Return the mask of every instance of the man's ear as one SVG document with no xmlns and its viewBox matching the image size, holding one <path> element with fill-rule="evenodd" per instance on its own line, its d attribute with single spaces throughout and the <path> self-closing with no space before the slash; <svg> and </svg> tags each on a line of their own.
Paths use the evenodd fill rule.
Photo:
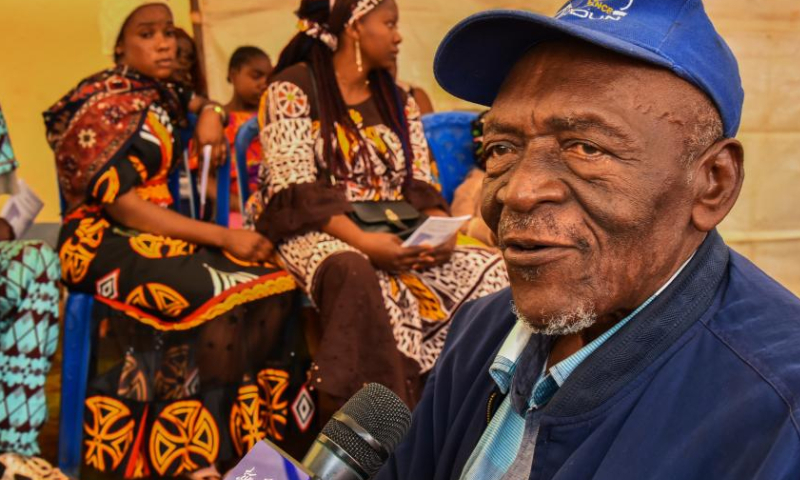
<svg viewBox="0 0 800 480">
<path fill-rule="evenodd" d="M 698 158 L 693 163 L 692 183 L 695 194 L 692 210 L 692 222 L 697 229 L 704 232 L 712 230 L 724 219 L 733 207 L 740 193 L 744 177 L 744 154 L 742 145 L 738 140 L 731 138 L 726 138 L 716 142 L 711 146 Z"/>
</svg>

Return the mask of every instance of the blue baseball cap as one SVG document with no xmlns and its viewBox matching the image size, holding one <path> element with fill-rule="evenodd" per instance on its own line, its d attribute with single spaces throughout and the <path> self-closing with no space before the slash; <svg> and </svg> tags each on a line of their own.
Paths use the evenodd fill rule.
<svg viewBox="0 0 800 480">
<path fill-rule="evenodd" d="M 511 69 L 530 48 L 544 41 L 573 38 L 668 69 L 705 92 L 715 104 L 721 116 L 725 137 L 734 137 L 740 124 L 744 94 L 736 59 L 723 39 L 716 31 L 705 11 L 701 0 L 575 0 L 566 3 L 552 18 L 521 10 L 490 10 L 473 15 L 456 25 L 446 36 L 438 48 L 434 63 L 434 73 L 439 84 L 448 92 L 467 101 L 490 106 Z"/>
</svg>

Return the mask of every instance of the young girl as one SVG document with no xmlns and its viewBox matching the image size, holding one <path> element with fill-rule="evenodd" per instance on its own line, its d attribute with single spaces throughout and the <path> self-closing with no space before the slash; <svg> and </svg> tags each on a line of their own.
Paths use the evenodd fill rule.
<svg viewBox="0 0 800 480">
<path fill-rule="evenodd" d="M 237 166 L 234 147 L 237 133 L 241 126 L 256 115 L 260 99 L 267 87 L 267 80 L 273 69 L 269 56 L 261 49 L 251 46 L 243 46 L 236 49 L 230 58 L 227 79 L 233 88 L 232 97 L 225 107 L 229 120 L 224 132 L 231 148 L 231 194 L 230 209 L 235 212 L 239 212 L 240 197 Z M 242 194 L 246 200 L 250 193 L 256 190 L 258 185 L 257 175 L 262 158 L 262 149 L 256 138 L 248 148 L 246 158 L 249 191 Z M 213 201 L 216 197 L 217 189 L 216 179 L 211 175 L 208 181 L 207 198 Z M 190 161 L 190 169 L 197 171 L 199 164 L 197 156 L 193 156 Z"/>
<path fill-rule="evenodd" d="M 267 86 L 267 80 L 273 69 L 270 57 L 261 49 L 251 46 L 243 46 L 236 49 L 230 58 L 227 79 L 233 88 L 233 94 L 225 108 L 230 120 L 225 132 L 229 142 L 233 147 L 238 129 L 248 120 L 254 117 L 258 110 L 259 101 Z M 251 193 L 258 187 L 258 169 L 262 159 L 262 152 L 260 143 L 256 139 L 247 150 L 247 170 Z M 231 187 L 232 197 L 231 206 L 238 209 L 238 183 L 234 181 Z M 236 170 L 232 164 L 232 178 L 237 179 Z M 250 192 L 244 192 L 245 200 Z"/>
</svg>

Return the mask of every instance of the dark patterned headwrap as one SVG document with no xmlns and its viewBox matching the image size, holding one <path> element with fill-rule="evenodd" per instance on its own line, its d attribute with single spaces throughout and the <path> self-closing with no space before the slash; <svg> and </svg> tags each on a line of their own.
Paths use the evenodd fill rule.
<svg viewBox="0 0 800 480">
<path fill-rule="evenodd" d="M 47 141 L 54 151 L 59 185 L 69 210 L 82 203 L 85 199 L 88 186 L 94 175 L 118 154 L 124 153 L 133 136 L 140 128 L 151 104 L 156 103 L 166 109 L 172 119 L 181 119 L 185 116 L 178 93 L 172 88 L 123 66 L 117 66 L 86 78 L 43 114 L 46 128 Z"/>
</svg>

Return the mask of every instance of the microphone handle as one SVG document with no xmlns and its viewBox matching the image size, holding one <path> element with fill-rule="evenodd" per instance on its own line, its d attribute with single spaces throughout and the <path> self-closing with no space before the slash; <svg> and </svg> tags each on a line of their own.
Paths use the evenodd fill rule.
<svg viewBox="0 0 800 480">
<path fill-rule="evenodd" d="M 304 458 L 302 462 L 303 467 L 314 475 L 314 480 L 368 480 L 369 476 L 353 457 L 324 434 L 320 434 L 314 442 Z"/>
</svg>

